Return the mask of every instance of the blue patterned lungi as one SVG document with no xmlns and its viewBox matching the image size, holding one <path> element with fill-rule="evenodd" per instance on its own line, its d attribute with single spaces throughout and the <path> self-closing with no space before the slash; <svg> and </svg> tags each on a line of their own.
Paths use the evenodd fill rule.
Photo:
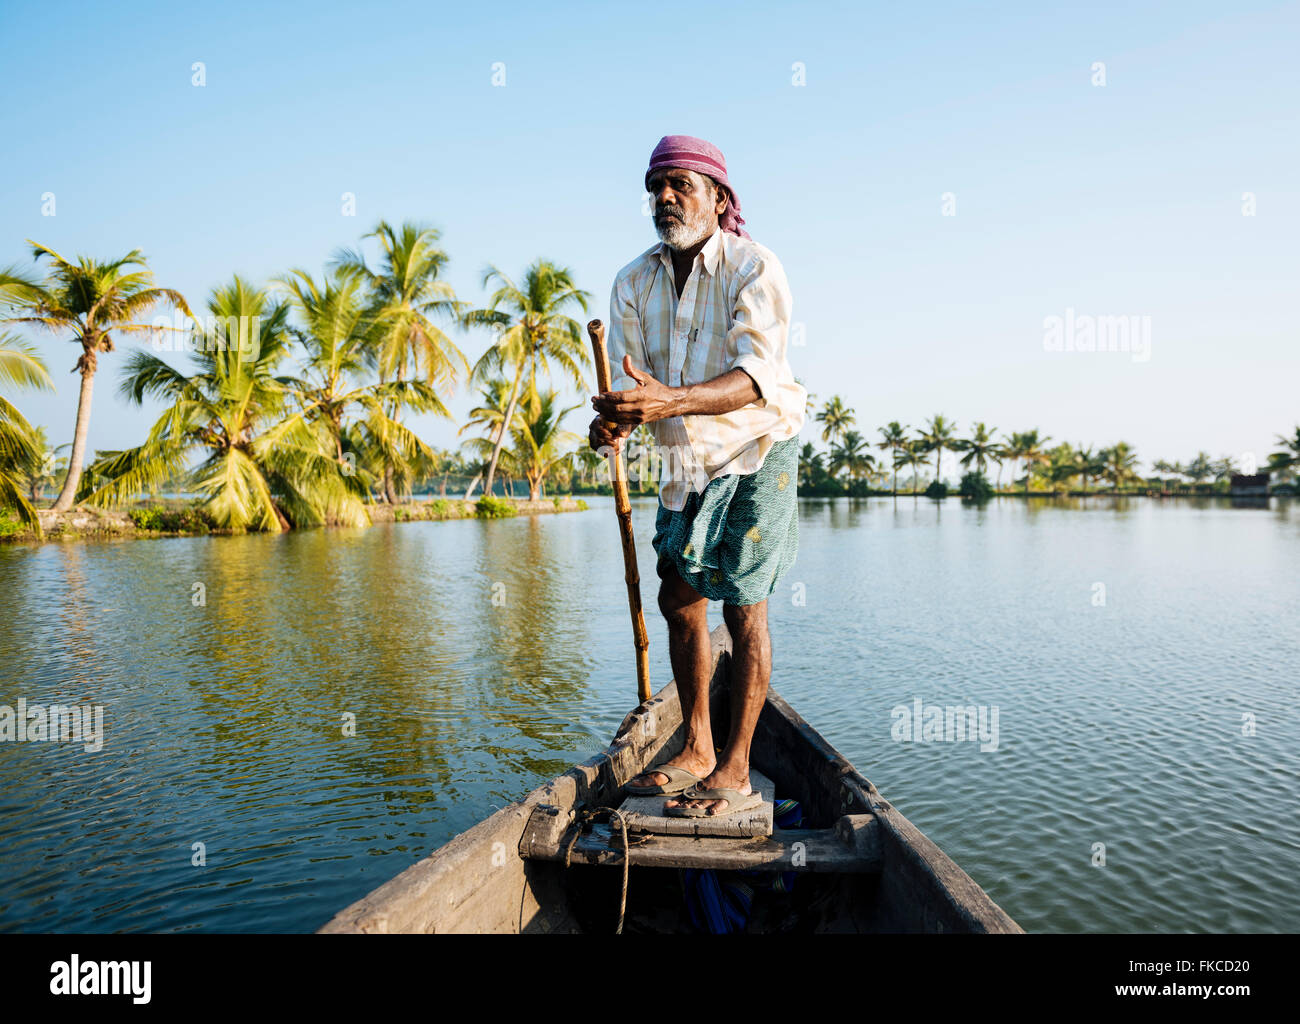
<svg viewBox="0 0 1300 1024">
<path fill-rule="evenodd" d="M 656 568 L 661 580 L 671 565 L 688 585 L 705 597 L 732 605 L 750 605 L 763 601 L 773 593 L 780 577 L 794 564 L 798 547 L 798 519 L 797 490 L 799 439 L 797 435 L 772 445 L 759 469 L 751 474 L 729 474 L 710 481 L 702 492 L 689 491 L 683 510 L 670 510 L 660 501 L 652 545 L 659 557 Z"/>
</svg>

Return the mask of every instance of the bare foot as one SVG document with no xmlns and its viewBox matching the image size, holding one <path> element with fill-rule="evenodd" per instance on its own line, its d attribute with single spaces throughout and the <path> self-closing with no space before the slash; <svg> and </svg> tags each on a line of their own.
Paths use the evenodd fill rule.
<svg viewBox="0 0 1300 1024">
<path fill-rule="evenodd" d="M 681 768 L 701 778 L 713 770 L 716 764 L 716 758 L 711 752 L 707 753 L 685 750 L 664 763 L 668 765 Z M 662 786 L 668 783 L 669 779 L 665 773 L 653 769 L 643 772 L 627 783 L 635 787 L 645 787 Z"/>
<path fill-rule="evenodd" d="M 702 789 L 721 788 L 734 789 L 743 795 L 751 793 L 748 765 L 737 767 L 726 767 L 720 766 L 708 776 L 703 778 Z M 726 799 L 712 800 L 689 799 L 679 795 L 665 801 L 665 807 L 673 807 L 684 806 L 705 808 L 710 816 L 727 813 L 729 803 Z"/>
</svg>

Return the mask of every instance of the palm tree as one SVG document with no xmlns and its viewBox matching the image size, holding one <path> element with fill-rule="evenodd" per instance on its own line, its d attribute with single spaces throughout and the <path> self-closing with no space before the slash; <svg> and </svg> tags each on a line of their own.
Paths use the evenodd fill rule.
<svg viewBox="0 0 1300 1024">
<path fill-rule="evenodd" d="M 468 500 L 473 491 L 486 472 L 488 458 L 477 459 L 467 456 L 462 452 L 459 456 L 463 462 L 466 476 L 472 471 L 474 474 L 465 495 L 465 500 Z M 473 438 L 463 443 L 464 450 L 474 452 L 478 450 L 483 439 Z"/>
<path fill-rule="evenodd" d="M 1215 460 L 1211 464 L 1211 472 L 1214 480 L 1217 482 L 1237 472 L 1237 468 L 1236 461 L 1230 456 L 1225 456 Z"/>
<path fill-rule="evenodd" d="M 848 469 L 850 482 L 854 481 L 860 476 L 868 476 L 875 466 L 875 458 L 870 454 L 868 442 L 856 431 L 849 430 L 844 435 L 842 443 L 832 445 L 829 464 L 829 472 L 834 478 L 843 467 Z"/>
<path fill-rule="evenodd" d="M 1046 460 L 1039 470 L 1041 476 L 1051 485 L 1053 490 L 1061 489 L 1068 490 L 1069 481 L 1079 473 L 1075 451 L 1068 442 L 1062 442 L 1046 453 Z"/>
<path fill-rule="evenodd" d="M 954 433 L 956 429 L 956 424 L 950 423 L 941 415 L 935 415 L 929 422 L 927 431 L 923 432 L 920 438 L 922 442 L 924 452 L 935 452 L 936 458 L 936 481 L 940 480 L 940 471 L 942 452 L 946 448 L 956 451 Z"/>
<path fill-rule="evenodd" d="M 320 285 L 305 270 L 296 269 L 276 282 L 287 291 L 303 327 L 290 329 L 307 348 L 308 362 L 305 376 L 293 382 L 303 418 L 326 432 L 338 465 L 356 495 L 366 495 L 374 481 L 361 464 L 392 466 L 395 475 L 406 481 L 434 466 L 433 450 L 390 413 L 403 407 L 450 418 L 450 413 L 427 380 L 403 379 L 364 383 L 391 328 L 365 296 L 366 277 L 352 269 L 337 266 Z M 338 510 L 343 522 L 367 521 L 366 512 L 348 503 Z M 360 416 L 356 431 L 348 422 L 354 412 Z"/>
<path fill-rule="evenodd" d="M 1179 476 L 1183 475 L 1183 467 L 1176 463 L 1172 463 L 1166 460 L 1160 459 L 1155 461 L 1152 465 L 1153 470 L 1157 473 L 1161 474 L 1165 477 L 1170 476 Z M 1162 486 L 1167 486 L 1167 479 L 1161 479 Z"/>
<path fill-rule="evenodd" d="M 990 431 L 983 422 L 976 422 L 972 437 L 958 442 L 959 447 L 954 450 L 967 452 L 960 461 L 961 466 L 969 468 L 973 462 L 978 473 L 984 474 L 988 461 L 997 461 L 1000 451 L 1000 445 L 992 439 L 992 435 L 996 430 Z"/>
<path fill-rule="evenodd" d="M 825 473 L 824 460 L 824 455 L 816 451 L 812 443 L 806 441 L 800 450 L 799 463 L 799 488 L 813 488 L 820 480 Z"/>
<path fill-rule="evenodd" d="M 855 415 L 853 411 L 844 405 L 842 398 L 836 394 L 827 402 L 822 411 L 815 416 L 816 421 L 823 424 L 821 439 L 833 446 L 838 439 L 843 436 L 847 429 L 855 423 Z"/>
<path fill-rule="evenodd" d="M 526 270 L 522 289 L 497 268 L 490 266 L 483 279 L 484 288 L 496 279 L 498 286 L 485 308 L 467 312 L 462 319 L 464 326 L 488 326 L 497 332 L 495 341 L 474 366 L 471 382 L 486 379 L 492 372 L 509 371 L 513 378 L 506 414 L 500 425 L 486 473 L 485 493 L 491 493 L 496 467 L 506 435 L 506 425 L 512 421 L 525 371 L 529 377 L 529 387 L 536 391 L 536 377 L 539 362 L 549 375 L 552 362 L 583 390 L 587 387 L 584 371 L 590 362 L 581 325 L 564 311 L 575 306 L 586 313 L 590 293 L 576 288 L 572 271 L 540 258 Z"/>
<path fill-rule="evenodd" d="M 1126 442 L 1120 442 L 1115 445 L 1102 451 L 1099 455 L 1103 461 L 1102 476 L 1112 483 L 1116 492 L 1126 483 L 1137 477 L 1136 468 L 1138 459 L 1136 454 Z"/>
<path fill-rule="evenodd" d="M 586 486 L 589 474 L 593 477 L 602 466 L 607 465 L 607 461 L 588 446 L 582 446 L 575 452 L 579 475 L 579 480 Z"/>
<path fill-rule="evenodd" d="M 815 406 L 816 395 L 809 390 L 802 379 L 796 376 L 795 381 L 805 388 L 806 396 L 804 413 L 806 417 L 811 415 Z"/>
<path fill-rule="evenodd" d="M 883 439 L 878 443 L 877 447 L 891 452 L 893 474 L 892 493 L 897 498 L 897 470 L 899 465 L 898 454 L 905 449 L 908 443 L 907 428 L 902 426 L 898 421 L 892 421 L 884 427 L 877 428 Z"/>
<path fill-rule="evenodd" d="M 1013 463 L 1012 485 L 1015 481 L 1014 467 L 1022 457 L 1024 434 L 1013 432 L 1003 446 L 1003 458 Z"/>
<path fill-rule="evenodd" d="M 37 324 L 53 333 L 69 332 L 83 350 L 73 370 L 81 374 L 78 410 L 67 476 L 53 509 L 62 512 L 71 508 L 79 486 L 86 449 L 94 381 L 100 353 L 115 350 L 112 334 L 152 330 L 137 320 L 159 304 L 169 304 L 192 316 L 184 297 L 175 290 L 155 287 L 144 256 L 138 249 L 117 260 L 101 263 L 80 255 L 75 264 L 48 247 L 29 241 L 35 260 L 47 257 L 51 260 L 46 279 L 39 283 L 11 268 L 0 272 L 0 294 L 20 308 L 21 315 L 6 318 L 8 322 Z"/>
<path fill-rule="evenodd" d="M 1281 450 L 1271 453 L 1267 463 L 1264 468 L 1266 472 L 1273 473 L 1284 479 L 1292 476 L 1296 466 L 1300 464 L 1300 426 L 1296 426 L 1293 436 L 1289 437 L 1280 434 L 1275 436 L 1276 443 L 1281 446 Z"/>
<path fill-rule="evenodd" d="M 510 384 L 502 377 L 493 377 L 485 380 L 479 391 L 484 403 L 471 409 L 467 420 L 458 431 L 458 436 L 474 428 L 487 429 L 488 459 L 504 419 L 509 402 L 508 393 Z M 484 473 L 480 473 L 472 479 L 465 495 L 467 501 Z M 475 443 L 470 445 L 471 450 L 478 450 L 479 446 Z"/>
<path fill-rule="evenodd" d="M 903 446 L 895 452 L 893 461 L 895 470 L 899 467 L 905 465 L 910 467 L 912 471 L 912 495 L 916 497 L 919 469 L 922 464 L 925 453 L 924 442 L 917 439 L 908 439 Z"/>
<path fill-rule="evenodd" d="M 91 467 L 90 479 L 104 482 L 84 496 L 88 504 L 108 507 L 124 505 L 142 491 L 155 491 L 174 479 L 190 478 L 204 498 L 203 505 L 218 527 L 235 531 L 272 531 L 327 522 L 329 509 L 348 505 L 349 495 L 326 434 L 292 411 L 291 379 L 275 375 L 291 348 L 287 304 L 272 302 L 267 293 L 236 276 L 229 284 L 213 289 L 207 306 L 218 324 L 243 323 L 253 325 L 239 344 L 227 344 L 219 329 L 201 331 L 192 360 L 195 370 L 189 376 L 150 352 L 137 350 L 128 358 L 120 390 L 130 401 L 141 405 L 147 395 L 170 403 L 140 447 L 101 454 Z M 189 464 L 196 455 L 202 458 L 191 474 Z"/>
<path fill-rule="evenodd" d="M 996 491 L 1000 491 L 1000 479 L 1004 460 L 1008 458 L 1008 453 L 1006 443 L 1000 442 L 993 446 L 988 455 L 989 459 L 998 465 L 998 470 L 995 487 Z"/>
<path fill-rule="evenodd" d="M 447 318 L 455 319 L 464 311 L 450 284 L 438 277 L 449 259 L 447 253 L 437 246 L 441 232 L 431 227 L 406 221 L 398 230 L 382 219 L 373 231 L 362 238 L 377 238 L 383 253 L 379 270 L 371 271 L 360 251 L 341 249 L 330 262 L 332 266 L 359 274 L 367 282 L 373 302 L 372 315 L 379 322 L 377 364 L 380 383 L 422 376 L 432 387 L 454 387 L 460 373 L 469 373 L 467 359 L 433 320 Z M 383 459 L 383 490 L 386 502 L 393 504 L 397 502 L 392 461 Z M 389 413 L 395 421 L 400 419 L 400 408 L 390 407 Z"/>
<path fill-rule="evenodd" d="M 31 434 L 39 457 L 26 473 L 24 484 L 27 489 L 30 500 L 33 504 L 40 500 L 45 490 L 54 487 L 59 478 L 59 474 L 67 470 L 67 457 L 58 454 L 72 446 L 69 442 L 51 449 L 45 427 L 36 427 Z"/>
<path fill-rule="evenodd" d="M 1050 437 L 1039 437 L 1038 429 L 1034 430 L 1017 433 L 1013 433 L 1005 449 L 1005 456 L 1014 460 L 1025 464 L 1025 494 L 1028 495 L 1032 473 L 1034 466 L 1050 461 L 1048 457 L 1042 449 Z"/>
<path fill-rule="evenodd" d="M 35 509 L 24 495 L 22 485 L 44 458 L 43 436 L 30 424 L 10 401 L 0 394 L 0 506 L 14 507 L 20 520 L 40 536 L 41 528 Z M 54 390 L 46 365 L 32 346 L 14 336 L 0 333 L 0 387 L 8 389 Z"/>
<path fill-rule="evenodd" d="M 454 467 L 454 456 L 449 450 L 438 448 L 433 448 L 435 464 L 432 471 L 422 480 L 431 489 L 434 475 L 439 477 L 439 494 L 445 498 L 447 477 Z"/>
<path fill-rule="evenodd" d="M 1300 464 L 1300 426 L 1296 426 L 1293 436 L 1289 437 L 1280 434 L 1275 436 L 1276 443 L 1281 446 L 1281 451 L 1270 454 L 1270 464 L 1280 466 L 1288 467 Z"/>
<path fill-rule="evenodd" d="M 1198 484 L 1204 479 L 1213 475 L 1213 467 L 1211 458 L 1208 453 L 1201 450 L 1189 464 L 1183 468 L 1183 475 L 1187 476 L 1194 484 Z"/>
<path fill-rule="evenodd" d="M 1084 493 L 1088 493 L 1088 484 L 1090 479 L 1100 474 L 1104 468 L 1104 463 L 1091 446 L 1085 447 L 1081 444 L 1073 450 L 1073 459 L 1074 475 L 1080 476 L 1081 486 Z"/>
<path fill-rule="evenodd" d="M 576 459 L 576 450 L 564 453 L 555 467 L 555 490 L 559 493 L 571 493 L 577 464 Z"/>
<path fill-rule="evenodd" d="M 529 483 L 529 500 L 535 501 L 544 496 L 544 483 L 548 474 L 569 455 L 566 447 L 582 440 L 576 433 L 561 429 L 560 424 L 567 414 L 582 407 L 583 402 L 564 409 L 558 408 L 558 393 L 552 389 L 542 393 L 530 387 L 520 404 L 518 415 L 519 425 L 514 432 L 513 462 Z"/>
</svg>

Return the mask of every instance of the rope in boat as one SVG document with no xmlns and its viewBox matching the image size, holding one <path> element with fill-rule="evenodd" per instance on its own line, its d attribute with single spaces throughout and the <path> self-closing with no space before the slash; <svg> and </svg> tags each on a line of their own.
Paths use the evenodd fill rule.
<svg viewBox="0 0 1300 1024">
<path fill-rule="evenodd" d="M 625 818 L 620 810 L 606 806 L 580 810 L 576 822 L 576 827 L 565 848 L 564 867 L 568 869 L 573 848 L 587 826 L 595 822 L 598 816 L 607 815 L 613 820 L 617 820 L 621 830 L 623 849 L 623 871 L 619 915 L 615 934 L 622 934 L 626 908 L 630 862 L 628 831 Z"/>
</svg>

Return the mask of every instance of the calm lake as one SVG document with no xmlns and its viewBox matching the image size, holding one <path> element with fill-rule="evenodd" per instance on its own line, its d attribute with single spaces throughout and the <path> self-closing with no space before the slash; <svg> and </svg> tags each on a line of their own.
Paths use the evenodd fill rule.
<svg viewBox="0 0 1300 1024">
<path fill-rule="evenodd" d="M 412 523 L 298 534 L 0 547 L 0 704 L 99 704 L 105 708 L 102 750 L 70 743 L 0 742 L 0 931 L 306 931 L 505 803 L 602 749 L 635 701 L 635 667 L 618 532 L 610 498 L 581 513 L 482 522 Z M 770 600 L 775 688 L 1028 931 L 1300 931 L 1300 505 L 1276 498 L 1267 509 L 1233 508 L 1224 500 L 997 500 L 983 509 L 913 498 L 802 501 L 799 562 Z M 997 742 L 905 742 L 891 734 L 914 702 L 979 706 L 997 714 Z M 633 505 L 656 689 L 671 677 L 651 546 L 656 499 L 639 499 Z"/>
</svg>

